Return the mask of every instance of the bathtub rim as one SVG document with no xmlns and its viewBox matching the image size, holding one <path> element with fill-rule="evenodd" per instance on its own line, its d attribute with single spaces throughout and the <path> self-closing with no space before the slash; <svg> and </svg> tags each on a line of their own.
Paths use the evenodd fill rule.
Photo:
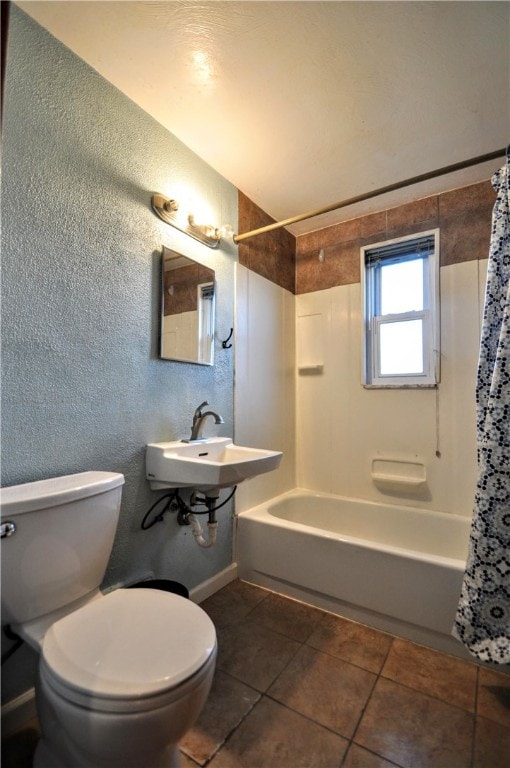
<svg viewBox="0 0 510 768">
<path fill-rule="evenodd" d="M 355 537 L 327 530 L 316 526 L 290 521 L 272 514 L 269 510 L 271 506 L 287 499 L 302 497 L 313 499 L 328 499 L 359 503 L 373 507 L 391 507 L 391 505 L 383 502 L 343 496 L 301 488 L 294 488 L 246 510 L 235 512 L 235 516 L 238 520 L 242 518 L 254 520 L 264 525 L 290 529 L 308 536 L 312 535 L 341 542 L 364 549 L 368 548 L 379 552 L 440 565 L 464 572 L 467 559 L 452 558 L 408 548 L 382 544 L 370 539 Z M 409 510 L 416 513 L 443 520 L 448 519 L 456 521 L 469 529 L 471 524 L 471 519 L 466 516 L 407 505 L 395 504 L 394 508 L 404 511 Z"/>
</svg>

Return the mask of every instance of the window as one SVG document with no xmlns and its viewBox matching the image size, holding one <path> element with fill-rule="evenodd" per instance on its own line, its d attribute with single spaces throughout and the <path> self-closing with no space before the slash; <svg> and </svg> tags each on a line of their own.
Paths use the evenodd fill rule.
<svg viewBox="0 0 510 768">
<path fill-rule="evenodd" d="M 435 386 L 439 379 L 439 229 L 403 238 L 364 247 L 361 251 L 364 306 L 364 385 L 369 386 L 384 387 Z"/>
</svg>

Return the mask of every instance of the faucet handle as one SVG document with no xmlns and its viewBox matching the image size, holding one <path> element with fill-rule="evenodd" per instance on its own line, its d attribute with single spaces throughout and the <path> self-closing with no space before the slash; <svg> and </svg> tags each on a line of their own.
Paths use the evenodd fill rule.
<svg viewBox="0 0 510 768">
<path fill-rule="evenodd" d="M 203 407 L 208 405 L 208 401 L 204 401 L 197 407 L 194 413 L 193 419 L 194 423 L 202 414 L 201 412 Z"/>
</svg>

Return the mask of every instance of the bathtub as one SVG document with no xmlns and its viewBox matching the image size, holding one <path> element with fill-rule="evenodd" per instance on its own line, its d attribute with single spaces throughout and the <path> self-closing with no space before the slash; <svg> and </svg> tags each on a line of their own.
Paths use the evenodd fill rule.
<svg viewBox="0 0 510 768">
<path fill-rule="evenodd" d="M 281 495 L 264 504 L 240 513 L 237 520 L 237 559 L 240 578 L 339 614 L 431 646 L 464 656 L 463 648 L 450 635 L 456 611 L 467 554 L 470 521 L 467 517 L 410 507 L 384 504 L 298 490 Z"/>
</svg>

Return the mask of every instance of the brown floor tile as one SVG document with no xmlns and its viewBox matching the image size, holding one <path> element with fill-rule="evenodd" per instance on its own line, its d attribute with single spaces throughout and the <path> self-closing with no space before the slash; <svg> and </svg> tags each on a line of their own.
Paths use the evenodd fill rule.
<svg viewBox="0 0 510 768">
<path fill-rule="evenodd" d="M 360 745 L 405 768 L 469 768 L 471 761 L 474 717 L 466 711 L 380 677 L 354 739 Z"/>
<path fill-rule="evenodd" d="M 214 623 L 216 628 L 242 620 L 254 607 L 267 598 L 272 593 L 243 581 L 235 580 L 200 604 Z"/>
<path fill-rule="evenodd" d="M 396 638 L 393 643 L 389 654 L 381 674 L 385 677 L 415 689 L 472 712 L 475 710 L 475 702 L 477 678 L 477 667 L 473 664 L 408 641 Z"/>
<path fill-rule="evenodd" d="M 352 737 L 376 680 L 375 675 L 358 667 L 308 647 L 304 645 L 293 660 L 270 688 L 268 694 L 284 704 L 306 716 L 348 738 Z"/>
<path fill-rule="evenodd" d="M 218 629 L 218 640 L 219 652 L 217 664 L 217 669 L 222 670 L 262 692 L 266 690 L 280 673 L 299 649 L 298 643 L 275 632 L 250 621 L 244 621 L 237 624 L 224 627 Z"/>
<path fill-rule="evenodd" d="M 377 755 L 362 748 L 355 744 L 351 744 L 347 756 L 342 765 L 342 768 L 394 768 L 395 764 L 389 762 Z"/>
<path fill-rule="evenodd" d="M 249 620 L 254 621 L 270 629 L 285 635 L 299 642 L 304 642 L 309 636 L 324 614 L 321 610 L 297 601 L 285 598 L 275 594 L 270 594 L 266 599 L 253 609 L 249 615 Z"/>
<path fill-rule="evenodd" d="M 474 768 L 510 768 L 510 734 L 509 729 L 499 724 L 480 717 L 476 719 L 476 732 L 475 747 Z"/>
<path fill-rule="evenodd" d="M 510 675 L 453 658 L 278 595 L 245 582 L 235 581 L 201 604 L 216 624 L 220 649 L 214 686 L 200 719 L 182 741 L 182 768 L 303 768 L 501 768 L 510 768 Z M 30 768 L 38 734 L 30 722 L 22 731 L 2 741 L 2 768 Z M 476 724 L 472 709 L 476 676 L 478 681 Z M 347 738 L 354 733 L 350 748 Z"/>
<path fill-rule="evenodd" d="M 307 642 L 307 644 L 324 652 L 350 662 L 370 671 L 378 673 L 382 668 L 392 642 L 392 636 L 349 620 L 328 613 L 323 618 Z"/>
<path fill-rule="evenodd" d="M 348 743 L 345 739 L 273 701 L 263 698 L 254 708 L 229 740 L 220 750 L 210 763 L 210 768 L 335 768 L 340 765 Z"/>
<path fill-rule="evenodd" d="M 217 669 L 211 691 L 203 711 L 194 727 L 187 733 L 180 745 L 181 749 L 189 756 L 202 765 L 214 754 L 232 731 L 260 698 L 260 694 L 256 691 Z"/>
<path fill-rule="evenodd" d="M 31 720 L 22 728 L 9 736 L 2 738 L 1 747 L 1 764 L 2 768 L 31 768 L 34 755 L 37 743 L 40 737 L 40 732 L 37 720 Z"/>
<path fill-rule="evenodd" d="M 198 764 L 193 760 L 190 758 L 185 754 L 181 752 L 180 757 L 180 768 L 197 768 Z"/>
<path fill-rule="evenodd" d="M 480 667 L 479 674 L 478 690 L 477 715 L 488 719 L 498 723 L 510 729 L 510 676 L 502 673 L 496 672 L 484 667 Z"/>
</svg>

